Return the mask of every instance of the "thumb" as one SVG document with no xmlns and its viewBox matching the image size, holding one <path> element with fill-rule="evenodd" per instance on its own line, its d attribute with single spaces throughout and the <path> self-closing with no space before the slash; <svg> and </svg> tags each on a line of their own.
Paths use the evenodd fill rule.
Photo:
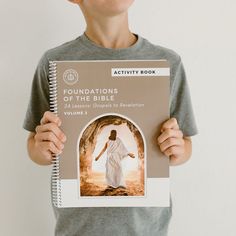
<svg viewBox="0 0 236 236">
<path fill-rule="evenodd" d="M 174 129 L 178 130 L 179 128 L 179 126 L 176 118 L 172 117 L 174 118 L 171 118 L 164 122 L 161 128 L 161 132 L 163 132 L 167 129 Z"/>
</svg>

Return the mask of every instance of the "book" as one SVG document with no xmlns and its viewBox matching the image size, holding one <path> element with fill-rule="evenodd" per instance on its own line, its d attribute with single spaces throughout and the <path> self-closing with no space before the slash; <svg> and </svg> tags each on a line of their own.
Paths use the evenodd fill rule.
<svg viewBox="0 0 236 236">
<path fill-rule="evenodd" d="M 62 123 L 61 128 L 67 138 L 63 151 L 59 156 L 53 155 L 52 188 L 52 199 L 55 207 L 165 207 L 170 205 L 169 186 L 169 160 L 160 150 L 157 143 L 157 138 L 160 134 L 161 124 L 169 118 L 170 70 L 168 60 L 85 60 L 83 61 L 49 61 L 50 110 L 60 117 Z"/>
</svg>

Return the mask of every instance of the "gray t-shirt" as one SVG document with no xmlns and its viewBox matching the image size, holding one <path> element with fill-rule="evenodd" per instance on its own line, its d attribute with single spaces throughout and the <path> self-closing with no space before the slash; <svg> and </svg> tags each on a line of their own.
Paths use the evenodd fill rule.
<svg viewBox="0 0 236 236">
<path fill-rule="evenodd" d="M 185 136 L 191 136 L 197 134 L 197 129 L 191 104 L 191 100 L 187 83 L 184 68 L 180 56 L 171 50 L 160 46 L 154 45 L 144 38 L 136 34 L 137 40 L 133 45 L 127 48 L 117 49 L 106 48 L 98 45 L 92 41 L 84 34 L 71 41 L 49 50 L 44 53 L 39 62 L 35 72 L 32 84 L 31 96 L 28 107 L 23 126 L 28 131 L 35 132 L 36 126 L 40 124 L 40 120 L 45 112 L 49 110 L 49 94 L 48 71 L 48 64 L 49 60 L 140 60 L 168 59 L 171 67 L 171 76 L 170 111 L 171 117 L 175 117 L 178 121 L 180 128 Z M 166 236 L 169 223 L 172 213 L 172 201 L 171 206 L 162 208 L 152 207 L 133 207 L 129 208 L 123 207 L 103 207 L 81 208 L 59 208 L 53 207 L 56 218 L 55 236 L 95 236 L 99 235 L 108 236 L 141 236 L 145 235 L 154 236 Z"/>
</svg>

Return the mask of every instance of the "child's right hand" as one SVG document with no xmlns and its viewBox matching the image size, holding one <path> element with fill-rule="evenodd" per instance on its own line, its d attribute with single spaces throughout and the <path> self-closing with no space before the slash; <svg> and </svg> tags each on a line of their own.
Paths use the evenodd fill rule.
<svg viewBox="0 0 236 236">
<path fill-rule="evenodd" d="M 57 155 L 61 154 L 64 147 L 64 142 L 66 141 L 66 137 L 65 135 L 59 127 L 61 126 L 61 120 L 53 113 L 49 111 L 48 111 L 46 112 L 45 112 L 40 122 L 40 125 L 37 126 L 35 130 L 36 134 L 34 135 L 35 147 L 42 155 L 45 160 L 51 160 L 52 156 L 52 154 L 56 154 Z"/>
<path fill-rule="evenodd" d="M 135 155 L 132 153 L 127 154 L 132 158 L 135 158 Z"/>
</svg>

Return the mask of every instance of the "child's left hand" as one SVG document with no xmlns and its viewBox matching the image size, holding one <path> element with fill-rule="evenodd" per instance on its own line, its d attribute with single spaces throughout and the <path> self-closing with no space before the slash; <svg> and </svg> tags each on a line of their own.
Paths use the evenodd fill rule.
<svg viewBox="0 0 236 236">
<path fill-rule="evenodd" d="M 168 157 L 171 159 L 179 159 L 184 158 L 186 152 L 185 139 L 182 132 L 179 128 L 178 122 L 177 122 L 176 118 L 170 118 L 170 119 L 163 123 L 162 127 L 161 128 L 161 133 L 157 140 L 159 146 L 161 151 L 162 152 Z"/>
</svg>

